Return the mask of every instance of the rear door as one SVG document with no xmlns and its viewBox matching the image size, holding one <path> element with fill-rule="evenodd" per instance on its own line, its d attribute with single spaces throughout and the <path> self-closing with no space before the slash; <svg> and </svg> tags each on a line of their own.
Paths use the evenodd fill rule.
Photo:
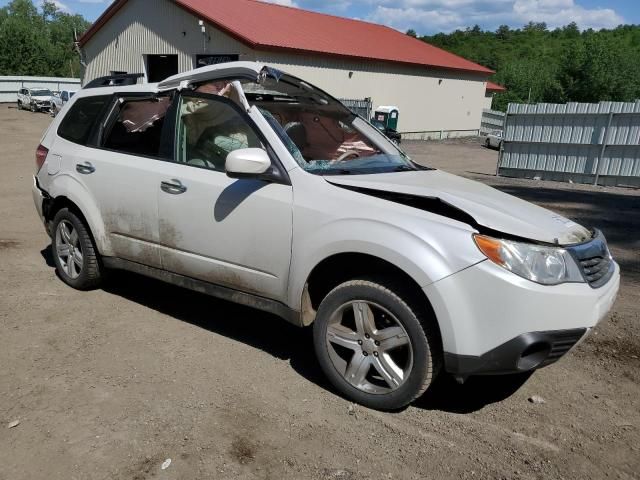
<svg viewBox="0 0 640 480">
<path fill-rule="evenodd" d="M 86 102 L 90 108 L 97 97 L 87 97 L 77 100 L 61 124 L 58 133 L 60 137 L 55 143 L 55 147 L 63 157 L 63 161 L 71 175 L 89 191 L 100 211 L 113 255 L 121 258 L 156 267 L 162 267 L 159 249 L 158 212 L 157 200 L 162 176 L 162 168 L 170 159 L 160 153 L 166 112 L 171 102 L 170 96 L 158 98 L 148 95 L 129 95 L 125 97 L 110 97 L 101 110 L 99 123 L 85 145 L 73 142 L 73 129 L 81 129 L 83 120 L 82 102 Z"/>
</svg>

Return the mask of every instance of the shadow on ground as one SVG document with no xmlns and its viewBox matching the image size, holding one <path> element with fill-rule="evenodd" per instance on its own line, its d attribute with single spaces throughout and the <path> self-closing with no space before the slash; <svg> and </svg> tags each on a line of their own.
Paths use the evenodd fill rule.
<svg viewBox="0 0 640 480">
<path fill-rule="evenodd" d="M 481 409 L 487 405 L 505 400 L 519 390 L 531 376 L 533 372 L 528 372 L 523 374 L 470 377 L 464 384 L 460 384 L 449 375 L 441 375 L 424 396 L 414 402 L 414 407 L 430 410 L 437 410 L 455 413 L 470 413 Z"/>
<path fill-rule="evenodd" d="M 292 368 L 304 378 L 333 393 L 339 395 L 327 381 L 316 360 L 313 348 L 312 330 L 298 328 L 275 316 L 240 305 L 218 299 L 133 273 L 121 271 L 110 271 L 103 290 L 177 319 L 261 350 L 277 358 L 289 361 Z M 463 413 L 473 412 L 489 404 L 503 400 L 512 394 L 525 382 L 527 378 L 516 377 L 510 378 L 472 377 L 464 385 L 460 385 L 447 375 L 442 375 L 430 391 L 413 405 L 418 408 Z M 48 246 L 41 253 L 48 266 L 54 268 L 51 250 Z"/>
</svg>

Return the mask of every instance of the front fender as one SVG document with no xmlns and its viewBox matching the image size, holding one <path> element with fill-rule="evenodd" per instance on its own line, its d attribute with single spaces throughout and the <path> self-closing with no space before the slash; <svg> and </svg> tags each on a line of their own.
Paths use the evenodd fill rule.
<svg viewBox="0 0 640 480">
<path fill-rule="evenodd" d="M 54 199 L 60 196 L 66 197 L 79 208 L 87 222 L 95 241 L 100 254 L 106 256 L 112 256 L 113 252 L 109 238 L 106 232 L 104 220 L 93 196 L 83 184 L 69 174 L 60 174 L 51 179 L 48 186 L 48 194 Z"/>
<path fill-rule="evenodd" d="M 392 224 L 370 219 L 354 219 L 350 218 L 332 221 L 315 230 L 308 236 L 295 238 L 292 254 L 292 263 L 288 303 L 291 308 L 300 310 L 304 288 L 314 268 L 325 259 L 337 254 L 346 253 L 357 253 L 370 255 L 386 261 L 398 267 L 410 276 L 420 287 L 424 287 L 475 263 L 467 260 L 462 262 L 454 260 L 436 243 L 429 243 L 419 236 Z"/>
</svg>

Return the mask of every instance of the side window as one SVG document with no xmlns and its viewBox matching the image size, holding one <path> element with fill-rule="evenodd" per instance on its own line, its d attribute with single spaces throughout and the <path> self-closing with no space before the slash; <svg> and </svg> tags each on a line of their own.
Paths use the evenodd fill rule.
<svg viewBox="0 0 640 480">
<path fill-rule="evenodd" d="M 105 105 L 112 97 L 108 95 L 106 96 L 92 96 L 78 99 L 72 106 L 70 111 L 64 117 L 58 129 L 58 135 L 67 140 L 79 144 L 86 145 L 88 139 L 101 111 Z"/>
<path fill-rule="evenodd" d="M 119 105 L 116 120 L 111 122 L 104 134 L 102 146 L 105 148 L 129 154 L 156 157 L 160 156 L 161 135 L 166 115 L 171 103 L 170 97 L 159 97 L 161 98 L 118 99 Z"/>
<path fill-rule="evenodd" d="M 183 95 L 180 100 L 176 129 L 177 136 L 176 143 L 176 162 L 218 171 L 225 171 L 225 164 L 227 155 L 234 150 L 245 148 L 265 148 L 253 128 L 233 106 L 231 101 L 223 97 L 212 96 L 207 98 Z"/>
<path fill-rule="evenodd" d="M 61 100 L 66 101 L 70 98 L 68 98 L 68 93 L 65 91 L 64 90 L 61 94 Z"/>
</svg>

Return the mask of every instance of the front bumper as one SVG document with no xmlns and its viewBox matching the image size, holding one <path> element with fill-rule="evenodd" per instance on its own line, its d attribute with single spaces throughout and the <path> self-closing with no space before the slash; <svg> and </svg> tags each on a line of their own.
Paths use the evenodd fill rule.
<svg viewBox="0 0 640 480">
<path fill-rule="evenodd" d="M 465 378 L 471 375 L 480 375 L 503 374 L 525 372 L 552 364 L 558 360 L 578 343 L 585 335 L 588 329 L 584 328 L 579 329 L 524 333 L 479 356 L 470 356 L 445 353 L 444 358 L 445 370 L 459 377 Z"/>
<path fill-rule="evenodd" d="M 585 283 L 570 283 L 553 286 L 540 285 L 517 276 L 489 261 L 484 261 L 423 288 L 431 302 L 441 330 L 446 370 L 462 376 L 485 373 L 505 373 L 531 370 L 551 363 L 568 351 L 593 327 L 607 315 L 617 295 L 619 284 L 619 266 L 614 263 L 615 270 L 607 283 L 598 288 L 593 288 Z"/>
</svg>

